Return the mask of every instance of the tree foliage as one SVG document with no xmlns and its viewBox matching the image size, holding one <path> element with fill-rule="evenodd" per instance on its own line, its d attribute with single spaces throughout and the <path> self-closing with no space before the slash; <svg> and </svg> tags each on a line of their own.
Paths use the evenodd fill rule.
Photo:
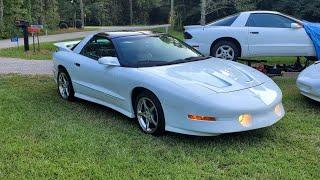
<svg viewBox="0 0 320 180">
<path fill-rule="evenodd" d="M 24 19 L 33 24 L 43 24 L 46 28 L 53 29 L 58 28 L 59 20 L 69 21 L 73 21 L 75 14 L 77 19 L 81 19 L 80 0 L 0 0 L 0 38 L 8 37 L 19 32 L 14 26 L 14 21 L 18 19 Z M 242 11 L 255 10 L 273 10 L 282 12 L 309 21 L 319 21 L 320 15 L 320 0 L 254 0 L 208 0 L 206 20 L 209 22 L 227 15 Z M 129 0 L 82 0 L 84 5 L 84 13 L 86 25 L 130 25 L 130 11 Z M 170 0 L 132 0 L 133 4 L 133 24 L 160 24 L 169 22 L 170 6 Z M 174 13 L 174 26 L 180 30 L 184 25 L 196 24 L 200 24 L 200 6 L 201 0 L 175 0 Z"/>
</svg>

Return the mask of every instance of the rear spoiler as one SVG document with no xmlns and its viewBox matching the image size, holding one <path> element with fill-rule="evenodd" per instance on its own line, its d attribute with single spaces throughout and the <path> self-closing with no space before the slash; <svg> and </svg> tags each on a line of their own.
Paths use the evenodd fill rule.
<svg viewBox="0 0 320 180">
<path fill-rule="evenodd" d="M 53 45 L 56 46 L 58 49 L 58 51 L 65 51 L 69 52 L 73 51 L 71 49 L 75 46 L 81 42 L 79 41 L 70 41 L 66 42 L 62 42 L 56 43 Z"/>
</svg>

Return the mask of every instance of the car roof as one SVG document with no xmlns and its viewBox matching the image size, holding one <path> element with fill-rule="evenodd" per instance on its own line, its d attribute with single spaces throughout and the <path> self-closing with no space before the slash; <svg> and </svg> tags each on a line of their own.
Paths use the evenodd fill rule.
<svg viewBox="0 0 320 180">
<path fill-rule="evenodd" d="M 150 31 L 115 31 L 113 32 L 101 32 L 96 35 L 104 36 L 108 37 L 110 39 L 125 37 L 134 36 L 151 35 L 158 35 L 162 33 L 160 33 Z"/>
<path fill-rule="evenodd" d="M 252 14 L 255 13 L 262 13 L 275 14 L 282 14 L 280 12 L 274 11 L 264 11 L 261 10 L 257 11 L 251 11 L 241 12 L 244 13 Z"/>
</svg>

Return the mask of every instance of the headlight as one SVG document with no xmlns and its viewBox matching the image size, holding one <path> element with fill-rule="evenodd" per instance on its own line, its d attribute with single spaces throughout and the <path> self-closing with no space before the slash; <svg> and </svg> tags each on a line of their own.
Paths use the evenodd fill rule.
<svg viewBox="0 0 320 180">
<path fill-rule="evenodd" d="M 243 114 L 239 116 L 239 121 L 242 126 L 246 127 L 250 127 L 252 123 L 252 116 L 249 114 Z"/>
</svg>

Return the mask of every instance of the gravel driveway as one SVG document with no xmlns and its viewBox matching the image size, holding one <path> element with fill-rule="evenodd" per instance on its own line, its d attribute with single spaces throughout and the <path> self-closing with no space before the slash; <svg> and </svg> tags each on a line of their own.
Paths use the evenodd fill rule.
<svg viewBox="0 0 320 180">
<path fill-rule="evenodd" d="M 53 75 L 52 71 L 53 63 L 51 60 L 25 60 L 14 58 L 4 58 L 0 57 L 0 74 L 9 74 L 14 73 L 28 75 Z"/>
</svg>

